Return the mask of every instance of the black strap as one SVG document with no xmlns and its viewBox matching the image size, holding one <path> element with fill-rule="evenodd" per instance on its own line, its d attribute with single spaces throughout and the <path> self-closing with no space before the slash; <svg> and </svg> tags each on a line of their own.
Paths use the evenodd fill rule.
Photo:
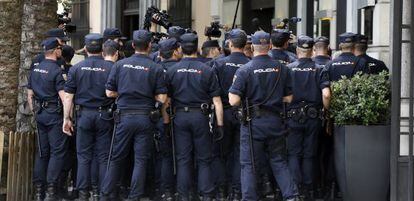
<svg viewBox="0 0 414 201">
<path fill-rule="evenodd" d="M 248 109 L 253 107 L 260 106 L 266 103 L 273 95 L 276 90 L 277 87 L 279 83 L 282 72 L 282 67 L 280 64 L 278 69 L 279 71 L 278 76 L 275 84 L 268 96 L 261 102 L 257 104 L 255 104 L 249 107 Z"/>
<path fill-rule="evenodd" d="M 120 114 L 119 115 L 137 114 L 135 115 L 149 115 L 151 111 L 150 110 L 140 109 L 126 109 L 124 110 L 120 110 L 116 111 Z"/>
</svg>

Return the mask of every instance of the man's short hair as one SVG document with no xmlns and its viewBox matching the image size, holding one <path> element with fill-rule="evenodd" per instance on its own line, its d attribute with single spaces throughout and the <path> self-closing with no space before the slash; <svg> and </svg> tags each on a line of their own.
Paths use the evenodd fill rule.
<svg viewBox="0 0 414 201">
<path fill-rule="evenodd" d="M 254 52 L 261 52 L 261 53 L 269 51 L 269 45 L 265 44 L 267 45 L 256 45 L 254 44 L 252 45 L 253 47 Z"/>
<path fill-rule="evenodd" d="M 356 45 L 355 43 L 355 48 L 360 51 L 362 52 L 366 52 L 368 48 L 368 45 L 363 43 L 357 43 Z"/>
<path fill-rule="evenodd" d="M 314 44 L 314 48 L 317 50 L 327 50 L 329 45 L 330 44 L 327 44 L 322 42 L 318 42 Z"/>
<path fill-rule="evenodd" d="M 343 50 L 349 50 L 354 48 L 355 47 L 355 43 L 340 43 L 339 46 L 340 49 Z"/>
<path fill-rule="evenodd" d="M 104 56 L 113 56 L 117 53 L 117 49 L 109 46 L 104 46 L 103 48 L 103 52 Z"/>
<path fill-rule="evenodd" d="M 195 53 L 197 53 L 198 47 L 195 45 L 184 45 L 186 46 L 181 46 L 183 54 L 187 55 L 191 55 Z"/>
<path fill-rule="evenodd" d="M 207 57 L 210 53 L 211 51 L 215 49 L 220 49 L 217 47 L 204 47 L 206 48 L 202 48 L 201 54 L 203 57 Z"/>
<path fill-rule="evenodd" d="M 171 50 L 161 51 L 159 51 L 160 57 L 162 57 L 164 59 L 171 59 L 174 53 L 175 49 Z"/>
<path fill-rule="evenodd" d="M 237 38 L 233 38 L 235 39 L 230 39 L 231 43 L 232 43 L 233 47 L 242 49 L 243 48 L 244 48 L 247 42 L 247 39 Z"/>
<path fill-rule="evenodd" d="M 98 54 L 102 52 L 102 47 L 95 47 L 91 46 L 93 47 L 86 46 L 86 49 L 88 53 L 93 54 Z"/>
<path fill-rule="evenodd" d="M 134 40 L 133 43 L 134 45 L 134 49 L 137 51 L 141 51 L 139 52 L 146 51 L 148 48 L 150 43 L 142 40 Z"/>
</svg>

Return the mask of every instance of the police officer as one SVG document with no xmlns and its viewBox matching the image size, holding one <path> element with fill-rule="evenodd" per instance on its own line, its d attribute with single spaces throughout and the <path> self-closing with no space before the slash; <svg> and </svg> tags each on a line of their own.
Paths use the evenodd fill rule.
<svg viewBox="0 0 414 201">
<path fill-rule="evenodd" d="M 174 187 L 175 179 L 173 171 L 172 139 L 169 130 L 169 124 L 161 119 L 156 126 L 157 131 L 154 139 L 156 144 L 157 151 L 153 159 L 155 164 L 155 179 L 156 192 L 159 191 L 159 195 L 161 196 L 162 200 L 166 200 L 170 201 L 173 200 L 174 192 L 175 194 Z M 180 60 L 182 56 L 178 41 L 174 38 L 167 38 L 169 39 L 164 39 L 159 42 L 159 46 L 160 64 L 164 69 L 164 71 L 176 64 Z M 159 108 L 160 103 L 157 103 Z"/>
<path fill-rule="evenodd" d="M 182 57 L 182 53 L 179 47 L 179 42 L 174 38 L 168 38 L 170 39 L 165 39 L 160 41 L 159 43 L 159 47 L 161 62 L 159 63 L 163 66 L 164 70 L 166 70 L 177 63 Z"/>
<path fill-rule="evenodd" d="M 233 106 L 239 106 L 243 100 L 246 114 L 253 114 L 245 116 L 247 121 L 241 126 L 240 133 L 240 152 L 241 174 L 242 200 L 258 200 L 256 184 L 257 183 L 256 176 L 255 167 L 263 166 L 263 164 L 257 164 L 255 160 L 255 156 L 268 154 L 269 160 L 273 173 L 282 192 L 284 199 L 291 201 L 298 200 L 298 191 L 290 173 L 285 158 L 286 147 L 285 130 L 282 120 L 281 114 L 284 102 L 290 102 L 292 98 L 290 75 L 288 69 L 283 65 L 269 57 L 268 52 L 270 48 L 270 35 L 263 31 L 258 31 L 252 37 L 254 57 L 251 61 L 240 68 L 236 73 L 234 77 L 234 81 L 229 91 L 229 103 Z"/>
<path fill-rule="evenodd" d="M 72 135 L 72 124 L 70 116 L 73 106 L 73 99 L 75 104 L 77 127 L 77 156 L 78 160 L 77 187 L 79 191 L 79 201 L 88 201 L 90 196 L 89 191 L 91 188 L 91 165 L 94 157 L 97 156 L 98 168 L 93 171 L 98 173 L 100 179 L 105 176 L 108 153 L 108 148 L 110 144 L 113 125 L 112 114 L 112 107 L 115 99 L 106 98 L 105 89 L 105 84 L 112 66 L 112 63 L 104 61 L 102 54 L 102 49 L 103 37 L 99 34 L 89 34 L 85 36 L 85 49 L 88 56 L 85 60 L 72 67 L 69 72 L 68 80 L 65 86 L 64 119 L 63 132 L 70 136 Z"/>
<path fill-rule="evenodd" d="M 197 35 L 192 33 L 188 33 L 181 36 L 181 48 L 184 56 L 182 60 L 173 66 L 167 69 L 167 82 L 170 88 L 171 104 L 175 112 L 173 126 L 174 124 L 177 166 L 177 189 L 179 196 L 179 200 L 188 201 L 193 181 L 192 173 L 192 158 L 194 153 L 198 168 L 198 186 L 204 201 L 212 200 L 214 195 L 214 186 L 211 169 L 210 170 L 212 149 L 208 116 L 210 112 L 210 104 L 214 103 L 217 120 L 218 130 L 223 135 L 223 113 L 219 87 L 216 76 L 211 68 L 199 61 L 197 57 L 198 39 Z"/>
<path fill-rule="evenodd" d="M 311 59 L 312 55 L 312 50 L 314 43 L 313 39 L 307 36 L 299 36 L 296 50 L 298 57 L 297 61 L 288 65 L 292 81 L 292 86 L 293 98 L 288 111 L 290 133 L 288 136 L 288 162 L 290 171 L 297 185 L 301 186 L 305 201 L 311 201 L 315 200 L 313 193 L 315 159 L 317 150 L 318 139 L 322 126 L 322 107 L 328 109 L 330 97 L 329 81 L 326 72 L 321 68 Z"/>
<path fill-rule="evenodd" d="M 179 42 L 180 42 L 180 38 L 184 33 L 185 35 L 186 30 L 183 28 L 179 26 L 173 26 L 168 28 L 167 33 L 169 38 L 174 38 Z M 150 56 L 153 60 L 154 61 L 158 63 L 159 61 L 160 63 L 159 52 L 160 51 L 156 51 L 152 53 L 151 52 Z"/>
<path fill-rule="evenodd" d="M 247 38 L 247 42 L 244 48 L 244 53 L 250 60 L 253 56 L 253 54 L 251 46 L 252 45 L 251 36 L 252 35 L 248 35 Z"/>
<path fill-rule="evenodd" d="M 243 51 L 247 41 L 247 35 L 243 30 L 237 29 L 233 29 L 228 34 L 229 46 L 231 53 L 229 56 L 216 60 L 213 65 L 213 69 L 217 74 L 221 90 L 221 98 L 223 103 L 224 113 L 224 126 L 225 136 L 221 143 L 214 144 L 213 161 L 213 168 L 216 172 L 215 177 L 219 192 L 218 196 L 218 200 L 224 200 L 227 196 L 226 189 L 231 189 L 230 200 L 241 200 L 240 173 L 239 149 L 240 147 L 240 122 L 235 117 L 236 109 L 231 107 L 228 101 L 228 91 L 232 83 L 235 72 L 243 65 L 249 62 L 249 58 L 244 55 Z M 228 164 L 231 168 L 225 168 Z"/>
<path fill-rule="evenodd" d="M 35 160 L 34 175 L 33 182 L 36 187 L 36 200 L 42 200 L 43 194 L 42 189 L 46 183 L 48 187 L 45 201 L 53 201 L 59 199 L 56 190 L 59 176 L 61 173 L 67 150 L 67 136 L 62 131 L 62 102 L 64 95 L 64 86 L 65 82 L 62 75 L 62 71 L 57 63 L 57 59 L 61 57 L 61 47 L 58 40 L 54 37 L 43 40 L 43 44 L 45 59 L 32 69 L 28 83 L 28 100 L 30 108 L 34 113 L 38 129 L 37 138 L 37 152 Z"/>
<path fill-rule="evenodd" d="M 358 34 L 357 37 L 357 41 L 355 47 L 355 54 L 357 57 L 365 59 L 367 63 L 368 73 L 371 74 L 378 74 L 383 71 L 389 71 L 387 67 L 384 62 L 376 59 L 366 54 L 366 52 L 368 48 L 368 37 L 364 35 Z"/>
<path fill-rule="evenodd" d="M 342 76 L 349 78 L 353 77 L 357 72 L 361 71 L 366 74 L 367 70 L 367 65 L 365 59 L 358 58 L 354 54 L 355 48 L 355 44 L 357 41 L 357 36 L 355 33 L 347 32 L 339 35 L 339 43 L 340 41 L 339 47 L 342 52 L 338 57 L 334 59 L 326 65 L 325 69 L 328 73 L 330 81 L 335 81 L 340 80 Z"/>
<path fill-rule="evenodd" d="M 112 40 L 108 40 L 104 42 L 103 47 L 102 55 L 103 55 L 105 61 L 111 62 L 112 64 L 116 62 L 118 60 L 119 56 L 119 52 L 120 46 L 116 41 Z"/>
<path fill-rule="evenodd" d="M 216 58 L 220 55 L 220 46 L 217 40 L 208 40 L 204 42 L 201 49 L 201 57 L 199 58 L 201 62 L 206 63 L 207 63 Z"/>
<path fill-rule="evenodd" d="M 122 32 L 117 28 L 106 28 L 103 33 L 103 41 L 112 40 L 118 43 L 119 45 L 118 59 L 120 60 L 124 58 L 125 58 L 124 49 L 124 42 L 127 38 L 123 36 Z"/>
<path fill-rule="evenodd" d="M 321 68 L 325 67 L 325 65 L 331 61 L 331 59 L 329 55 L 329 43 L 330 43 L 328 38 L 323 36 L 320 36 L 314 40 L 314 48 L 313 46 L 314 55 L 313 59 L 317 65 L 318 64 Z"/>
<path fill-rule="evenodd" d="M 286 50 L 289 46 L 290 34 L 289 32 L 283 29 L 273 29 L 271 35 L 272 49 L 269 53 L 269 54 L 273 59 L 278 61 L 283 64 L 287 64 L 291 63 L 295 61 L 294 57 L 289 56 L 288 51 Z"/>
<path fill-rule="evenodd" d="M 154 128 L 154 122 L 157 122 L 159 117 L 154 110 L 154 106 L 156 101 L 164 103 L 167 97 L 167 89 L 165 84 L 164 73 L 162 67 L 153 62 L 148 56 L 151 49 L 151 41 L 152 37 L 151 33 L 145 30 L 138 30 L 133 32 L 133 45 L 135 49 L 135 55 L 117 62 L 112 69 L 106 85 L 106 93 L 108 97 L 117 97 L 117 105 L 118 109 L 115 118 L 116 127 L 109 161 L 108 170 L 103 181 L 101 200 L 109 200 L 108 195 L 113 192 L 120 178 L 122 169 L 122 162 L 128 155 L 129 150 L 133 147 L 134 153 L 134 169 L 131 181 L 131 189 L 127 200 L 138 200 L 143 196 L 145 184 L 146 168 L 151 153 Z"/>
<path fill-rule="evenodd" d="M 49 38 L 49 37 L 53 37 L 57 38 L 58 41 L 60 46 L 64 46 L 69 39 L 66 35 L 63 29 L 55 28 L 48 30 L 45 35 Z M 45 58 L 44 52 L 43 52 L 39 54 L 35 56 L 35 57 L 32 61 L 30 68 L 31 69 L 40 64 L 40 62 L 44 60 Z M 65 63 L 64 59 L 62 58 L 58 58 L 57 60 L 57 64 L 61 67 L 63 67 Z"/>
</svg>

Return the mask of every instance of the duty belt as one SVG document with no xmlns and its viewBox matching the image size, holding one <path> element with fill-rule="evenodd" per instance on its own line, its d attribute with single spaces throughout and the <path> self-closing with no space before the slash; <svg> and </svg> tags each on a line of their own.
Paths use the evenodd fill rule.
<svg viewBox="0 0 414 201">
<path fill-rule="evenodd" d="M 270 116 L 268 115 L 279 116 L 277 117 L 283 118 L 284 117 L 283 112 L 276 111 L 272 111 L 270 110 L 257 107 L 254 107 L 250 109 L 251 112 L 253 117 Z"/>
<path fill-rule="evenodd" d="M 75 106 L 75 107 L 77 111 L 92 111 L 101 112 L 103 111 L 112 112 L 112 106 L 108 106 L 92 107 L 86 107 L 78 105 Z"/>
<path fill-rule="evenodd" d="M 210 104 L 206 103 L 202 103 L 199 107 L 195 106 L 189 106 L 179 107 L 175 107 L 174 110 L 176 112 L 201 112 L 205 114 L 209 114 L 211 112 L 211 108 Z"/>
<path fill-rule="evenodd" d="M 135 115 L 148 115 L 152 112 L 151 111 L 149 108 L 148 110 L 142 109 L 124 109 L 122 110 L 117 110 L 117 113 L 120 115 L 137 114 Z"/>
<path fill-rule="evenodd" d="M 321 108 L 319 107 L 312 106 L 306 105 L 307 106 L 302 106 L 304 107 L 290 109 L 287 113 L 287 117 L 290 118 L 296 119 L 297 118 L 302 118 L 304 117 L 312 119 L 321 118 L 323 117 L 323 112 Z"/>
</svg>

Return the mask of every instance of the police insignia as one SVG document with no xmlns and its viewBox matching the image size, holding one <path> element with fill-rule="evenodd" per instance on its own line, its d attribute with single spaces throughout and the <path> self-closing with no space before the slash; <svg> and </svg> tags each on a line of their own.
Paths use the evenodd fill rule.
<svg viewBox="0 0 414 201">
<path fill-rule="evenodd" d="M 310 46 L 307 44 L 303 44 L 302 47 L 307 48 Z"/>
</svg>

